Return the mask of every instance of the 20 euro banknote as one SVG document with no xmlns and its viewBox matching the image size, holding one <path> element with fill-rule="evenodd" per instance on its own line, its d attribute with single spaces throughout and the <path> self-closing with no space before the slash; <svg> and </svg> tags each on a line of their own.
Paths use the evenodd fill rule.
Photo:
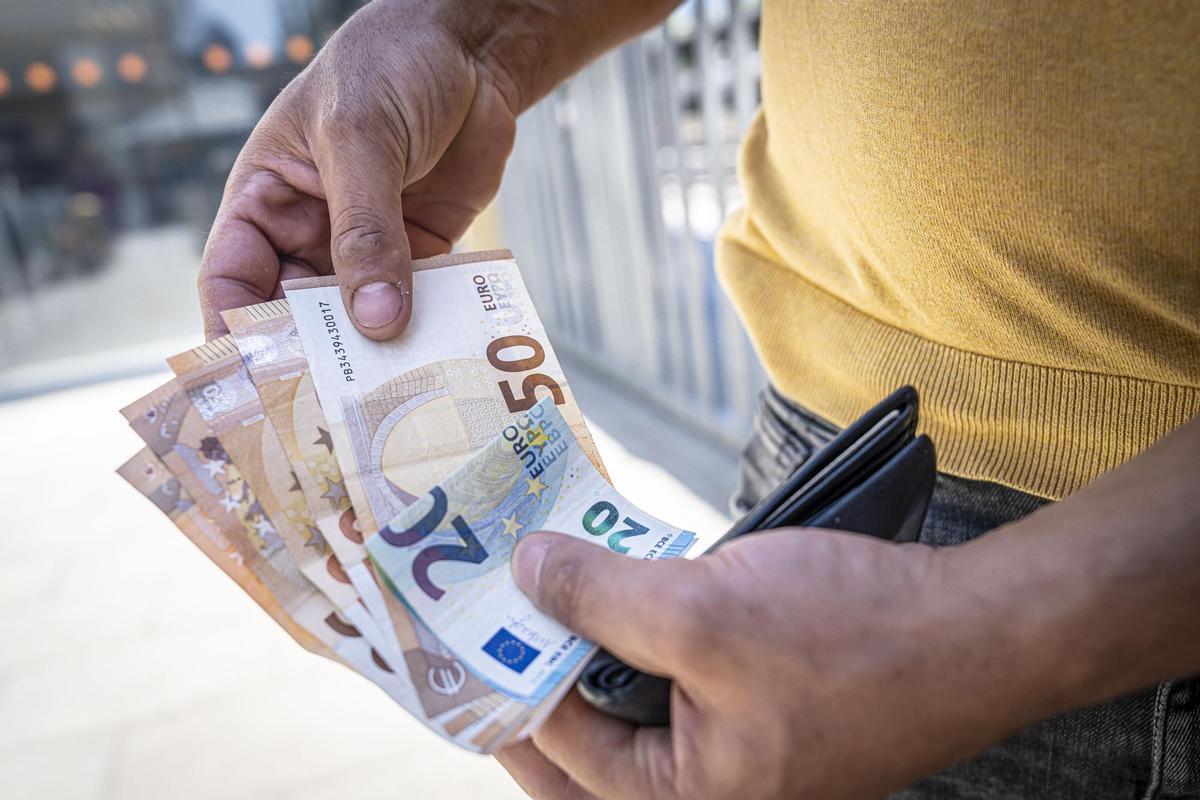
<svg viewBox="0 0 1200 800">
<path fill-rule="evenodd" d="M 388 587 L 475 674 L 506 697 L 525 706 L 527 717 L 535 714 L 541 702 L 554 699 L 572 680 L 595 647 L 536 609 L 515 584 L 508 565 L 517 541 L 538 529 L 560 531 L 633 558 L 662 559 L 685 555 L 697 537 L 640 511 L 618 493 L 594 467 L 551 397 L 546 398 L 512 420 L 491 443 L 366 540 L 367 551 L 387 580 Z"/>
<path fill-rule="evenodd" d="M 244 552 L 255 552 L 263 545 L 252 543 L 246 530 L 232 517 L 209 518 L 181 482 L 179 475 L 170 470 L 148 446 L 124 463 L 117 472 L 165 514 L 217 566 L 231 578 L 293 638 L 307 650 L 343 664 L 367 678 L 434 731 L 470 750 L 487 749 L 510 728 L 516 713 L 498 697 L 482 696 L 458 705 L 450 712 L 431 719 L 407 676 L 390 668 L 356 627 L 341 616 L 337 609 L 287 562 L 286 550 L 270 559 L 242 557 Z"/>
</svg>

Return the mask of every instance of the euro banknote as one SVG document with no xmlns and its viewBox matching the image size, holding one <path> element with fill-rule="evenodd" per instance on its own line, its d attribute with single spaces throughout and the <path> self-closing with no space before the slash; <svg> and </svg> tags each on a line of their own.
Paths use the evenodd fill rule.
<svg viewBox="0 0 1200 800">
<path fill-rule="evenodd" d="M 192 403 L 181 385 L 174 379 L 121 410 L 133 429 L 179 480 L 184 489 L 244 565 L 267 582 L 268 588 L 286 607 L 298 600 L 297 587 L 304 589 L 306 583 L 248 483 Z"/>
<path fill-rule="evenodd" d="M 335 277 L 285 282 L 285 299 L 224 312 L 231 334 L 168 359 L 177 378 L 122 410 L 147 447 L 120 471 L 303 646 L 348 666 L 374 682 L 428 727 L 466 749 L 488 753 L 535 727 L 569 687 L 592 647 L 535 610 L 513 584 L 506 565 L 517 540 L 539 527 L 563 529 L 637 558 L 669 558 L 685 553 L 695 537 L 641 513 L 612 489 L 569 386 L 510 253 L 497 250 L 414 262 L 415 309 L 408 330 L 388 343 L 368 340 L 349 323 Z"/>
<path fill-rule="evenodd" d="M 334 658 L 333 652 L 316 636 L 296 623 L 266 586 L 248 566 L 237 550 L 215 523 L 203 515 L 177 477 L 150 448 L 145 447 L 117 469 L 119 475 L 167 516 L 201 552 L 237 584 L 283 629 L 305 649 L 328 658 Z"/>
<path fill-rule="evenodd" d="M 366 540 L 366 548 L 390 589 L 474 673 L 523 709 L 521 722 L 531 722 L 545 702 L 557 699 L 571 684 L 594 647 L 551 618 L 539 612 L 515 584 L 508 564 L 517 542 L 531 532 L 548 529 L 565 533 L 631 557 L 649 560 L 684 556 L 697 538 L 694 533 L 672 526 L 638 510 L 615 490 L 595 468 L 558 407 L 549 396 L 507 423 L 493 441 Z"/>
<path fill-rule="evenodd" d="M 407 674 L 417 692 L 423 710 L 428 718 L 459 720 L 452 728 L 482 722 L 494 716 L 495 706 L 488 687 L 472 677 L 425 628 L 412 624 L 402 605 L 382 594 L 365 560 L 366 555 L 345 488 L 345 482 L 333 452 L 332 442 L 286 299 L 228 311 L 223 315 L 239 348 L 245 366 L 317 522 L 387 639 L 388 661 Z"/>
<path fill-rule="evenodd" d="M 212 535 L 219 525 L 205 516 L 173 472 L 147 446 L 119 468 L 118 473 L 166 514 L 194 544 L 241 587 L 286 631 L 305 648 L 344 665 L 376 684 L 395 701 L 410 711 L 417 709 L 410 685 L 395 674 L 381 659 L 356 628 L 340 616 L 329 601 L 301 578 L 273 574 L 271 562 L 259 561 L 249 565 L 221 543 L 246 536 L 239 528 L 227 526 L 220 537 Z M 294 581 L 285 604 L 269 587 L 279 585 Z M 452 739 L 446 731 L 434 728 Z"/>
<path fill-rule="evenodd" d="M 367 535 L 485 445 L 510 417 L 533 405 L 541 394 L 559 401 L 582 446 L 600 470 L 604 468 L 510 252 L 498 251 L 437 257 L 413 263 L 413 291 L 419 298 L 406 332 L 389 342 L 376 342 L 361 335 L 348 320 L 336 276 L 285 282 L 284 288 L 348 494 L 357 517 L 357 529 Z M 430 714 L 465 697 L 475 697 L 475 705 L 498 705 L 497 716 L 513 713 L 502 702 L 503 696 L 488 688 L 396 601 L 389 614 L 394 632 L 407 657 L 438 653 L 437 668 L 414 664 L 409 669 Z M 489 714 L 469 724 L 494 730 Z"/>
<path fill-rule="evenodd" d="M 242 474 L 191 403 L 182 387 L 173 380 L 127 407 L 124 412 L 138 434 L 180 484 L 180 493 L 196 511 L 192 517 L 224 553 L 222 559 L 237 564 L 240 574 L 252 575 L 291 621 L 321 640 L 329 640 L 331 626 L 354 632 L 355 638 L 363 638 L 348 621 L 337 617 L 337 609 L 305 578 L 272 526 Z M 383 659 L 376 655 L 375 660 L 383 664 Z"/>
<path fill-rule="evenodd" d="M 122 409 L 132 426 L 148 445 L 139 464 L 146 465 L 145 453 L 151 455 L 179 481 L 181 494 L 195 511 L 191 518 L 213 543 L 190 537 L 303 646 L 344 663 L 383 689 L 391 698 L 434 731 L 468 750 L 480 750 L 508 729 L 513 712 L 498 695 L 457 663 L 432 634 L 424 633 L 424 641 L 407 643 L 402 661 L 406 668 L 393 668 L 372 644 L 303 574 L 278 535 L 261 523 L 269 520 L 237 464 L 223 448 L 176 379 Z M 122 475 L 137 475 L 137 467 L 122 468 Z M 418 685 L 411 678 L 412 671 L 423 679 Z M 400 610 L 399 602 L 384 598 Z"/>
<path fill-rule="evenodd" d="M 316 525 L 297 477 L 252 382 L 232 337 L 225 336 L 167 359 L 192 404 L 214 436 L 226 459 L 235 465 L 255 499 L 254 509 L 262 513 L 255 523 L 256 531 L 267 537 L 277 535 L 303 575 L 324 594 L 390 665 L 399 661 L 399 653 L 390 647 L 391 640 L 366 608 L 352 582 Z"/>
<path fill-rule="evenodd" d="M 391 341 L 377 342 L 360 334 L 349 321 L 335 276 L 287 281 L 284 287 L 361 532 L 370 534 L 486 444 L 512 417 L 532 407 L 541 396 L 552 396 L 590 459 L 601 472 L 604 468 L 511 253 L 501 251 L 444 256 L 415 262 L 413 279 L 414 309 L 406 331 Z"/>
<path fill-rule="evenodd" d="M 228 326 L 259 396 L 264 411 L 271 423 L 322 536 L 332 549 L 365 603 L 376 615 L 385 614 L 383 602 L 363 563 L 366 555 L 340 467 L 333 453 L 333 441 L 320 405 L 296 327 L 286 299 L 225 311 L 222 316 Z"/>
</svg>

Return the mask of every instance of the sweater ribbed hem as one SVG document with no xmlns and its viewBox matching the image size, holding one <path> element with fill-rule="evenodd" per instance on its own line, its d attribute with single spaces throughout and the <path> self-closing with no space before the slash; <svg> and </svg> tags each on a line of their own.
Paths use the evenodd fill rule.
<svg viewBox="0 0 1200 800">
<path fill-rule="evenodd" d="M 1017 362 L 959 350 L 890 326 L 857 310 L 789 270 L 723 236 L 718 261 L 722 283 L 743 318 L 766 371 L 777 388 L 792 400 L 843 427 L 896 387 L 910 383 L 920 392 L 921 430 L 931 436 L 937 449 L 939 470 L 960 477 L 991 481 L 1046 498 L 1059 499 L 1143 451 L 1157 440 L 1200 413 L 1200 388 Z"/>
</svg>

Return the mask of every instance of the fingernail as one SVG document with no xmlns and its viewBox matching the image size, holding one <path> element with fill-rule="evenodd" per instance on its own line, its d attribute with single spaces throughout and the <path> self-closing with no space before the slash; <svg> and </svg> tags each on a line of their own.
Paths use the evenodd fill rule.
<svg viewBox="0 0 1200 800">
<path fill-rule="evenodd" d="M 382 327 L 392 322 L 399 315 L 403 301 L 401 292 L 397 286 L 386 282 L 373 282 L 360 287 L 352 295 L 352 312 L 357 322 L 364 327 L 371 328 Z"/>
<path fill-rule="evenodd" d="M 519 588 L 528 595 L 534 596 L 537 589 L 540 570 L 550 543 L 546 537 L 539 536 L 534 538 L 521 541 L 516 548 L 512 560 L 512 567 L 515 580 Z"/>
</svg>

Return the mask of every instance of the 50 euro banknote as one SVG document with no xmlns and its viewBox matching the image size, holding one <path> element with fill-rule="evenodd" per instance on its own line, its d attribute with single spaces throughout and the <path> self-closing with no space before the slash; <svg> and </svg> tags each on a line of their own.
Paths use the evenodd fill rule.
<svg viewBox="0 0 1200 800">
<path fill-rule="evenodd" d="M 134 431 L 180 482 L 183 489 L 221 540 L 221 545 L 252 572 L 266 577 L 268 588 L 285 606 L 293 602 L 293 588 L 306 585 L 249 484 L 190 400 L 182 385 L 173 379 L 122 409 L 122 413 Z"/>
<path fill-rule="evenodd" d="M 296 327 L 286 300 L 280 300 L 224 311 L 222 316 L 240 353 L 244 367 L 257 392 L 262 409 L 273 428 L 301 493 L 307 502 L 319 534 L 332 550 L 365 604 L 379 620 L 387 619 L 386 607 L 364 563 L 366 554 L 342 473 L 333 452 L 333 441 L 320 405 Z"/>
<path fill-rule="evenodd" d="M 277 606 L 292 624 L 283 626 L 308 649 L 312 649 L 296 630 L 318 631 L 322 642 L 337 629 L 368 646 L 372 661 L 382 669 L 391 669 L 357 628 L 302 573 L 240 469 L 201 416 L 182 385 L 175 378 L 121 410 L 131 426 L 148 447 L 137 459 L 141 473 L 128 464 L 119 472 L 140 490 L 146 487 L 145 481 L 170 472 L 189 515 L 168 514 L 175 522 L 186 518 L 191 526 L 205 533 L 205 544 L 200 548 L 262 605 L 261 598 L 266 595 L 274 605 L 266 610 L 279 621 L 272 609 Z M 170 487 L 166 482 L 156 484 L 156 499 Z"/>
<path fill-rule="evenodd" d="M 356 531 L 368 536 L 489 442 L 506 423 L 547 395 L 559 404 L 582 449 L 599 471 L 604 469 L 578 407 L 513 258 L 507 250 L 442 256 L 413 263 L 414 308 L 408 328 L 397 338 L 381 343 L 362 336 L 350 323 L 335 276 L 284 282 L 288 303 L 347 493 L 357 518 Z M 523 712 L 468 669 L 390 591 L 384 594 L 392 626 L 406 656 L 436 657 L 437 668 L 411 664 L 409 670 L 432 719 L 457 714 L 458 723 L 483 728 L 485 741 L 497 737 L 496 719 Z M 475 719 L 474 707 L 489 708 L 486 716 Z M 472 699 L 466 707 L 453 705 Z"/>
<path fill-rule="evenodd" d="M 634 508 L 596 469 L 552 398 L 546 398 L 511 420 L 487 446 L 367 539 L 366 548 L 390 590 L 476 675 L 516 707 L 515 722 L 496 746 L 533 729 L 571 686 L 595 647 L 538 610 L 515 584 L 508 564 L 517 542 L 532 531 L 551 530 L 565 533 L 633 558 L 667 559 L 686 555 L 697 537 Z"/>
<path fill-rule="evenodd" d="M 148 446 L 135 455 L 118 469 L 118 473 L 138 491 L 152 501 L 209 559 L 232 579 L 282 628 L 306 649 L 348 667 L 374 683 L 399 704 L 411 710 L 416 708 L 410 686 L 390 670 L 356 628 L 340 616 L 331 603 L 293 570 L 282 572 L 267 560 L 245 561 L 232 543 L 243 544 L 247 533 L 228 522 L 217 522 L 206 516 L 179 479 Z"/>
<path fill-rule="evenodd" d="M 540 397 L 551 396 L 588 457 L 602 473 L 602 463 L 515 262 L 508 250 L 444 256 L 416 261 L 413 266 L 413 311 L 407 330 L 391 341 L 378 342 L 361 335 L 349 320 L 335 276 L 287 281 L 283 285 L 361 533 L 369 535 L 490 441 L 513 417 L 533 407 Z"/>
<path fill-rule="evenodd" d="M 335 658 L 333 652 L 320 637 L 299 624 L 283 606 L 275 595 L 246 562 L 231 542 L 230 532 L 237 539 L 236 533 L 219 530 L 219 525 L 205 516 L 176 476 L 150 448 L 145 447 L 116 470 L 122 478 L 166 515 L 203 554 L 244 590 L 273 620 L 305 649 L 328 658 Z"/>
<path fill-rule="evenodd" d="M 299 488 L 308 502 L 318 527 L 386 636 L 388 659 L 413 684 L 425 719 L 471 739 L 471 727 L 489 730 L 496 717 L 495 711 L 499 698 L 490 696 L 490 688 L 473 678 L 424 626 L 412 624 L 404 607 L 390 595 L 381 593 L 369 565 L 341 470 L 334 455 L 332 440 L 287 300 L 279 300 L 224 312 L 224 316 L 265 413 L 274 428 Z"/>
<path fill-rule="evenodd" d="M 118 472 L 160 507 L 210 559 L 231 577 L 303 647 L 345 664 L 383 689 L 390 697 L 434 731 L 467 749 L 481 750 L 510 727 L 509 716 L 515 714 L 500 697 L 460 666 L 432 634 L 425 633 L 424 649 L 418 644 L 406 644 L 404 667 L 393 668 L 366 637 L 300 570 L 236 463 L 210 429 L 180 383 L 175 379 L 125 408 L 123 413 L 148 446 Z M 410 670 L 417 662 L 422 683 L 414 682 Z M 403 611 L 401 603 L 388 595 L 389 604 Z M 431 684 L 444 694 L 428 689 Z"/>
<path fill-rule="evenodd" d="M 302 574 L 338 608 L 390 664 L 400 659 L 398 653 L 391 652 L 388 640 L 361 600 L 351 580 L 318 529 L 296 475 L 244 365 L 232 337 L 224 336 L 167 359 L 194 408 L 217 441 L 222 456 L 236 467 L 254 497 L 254 509 L 263 515 L 254 525 L 261 537 L 278 537 Z"/>
</svg>

